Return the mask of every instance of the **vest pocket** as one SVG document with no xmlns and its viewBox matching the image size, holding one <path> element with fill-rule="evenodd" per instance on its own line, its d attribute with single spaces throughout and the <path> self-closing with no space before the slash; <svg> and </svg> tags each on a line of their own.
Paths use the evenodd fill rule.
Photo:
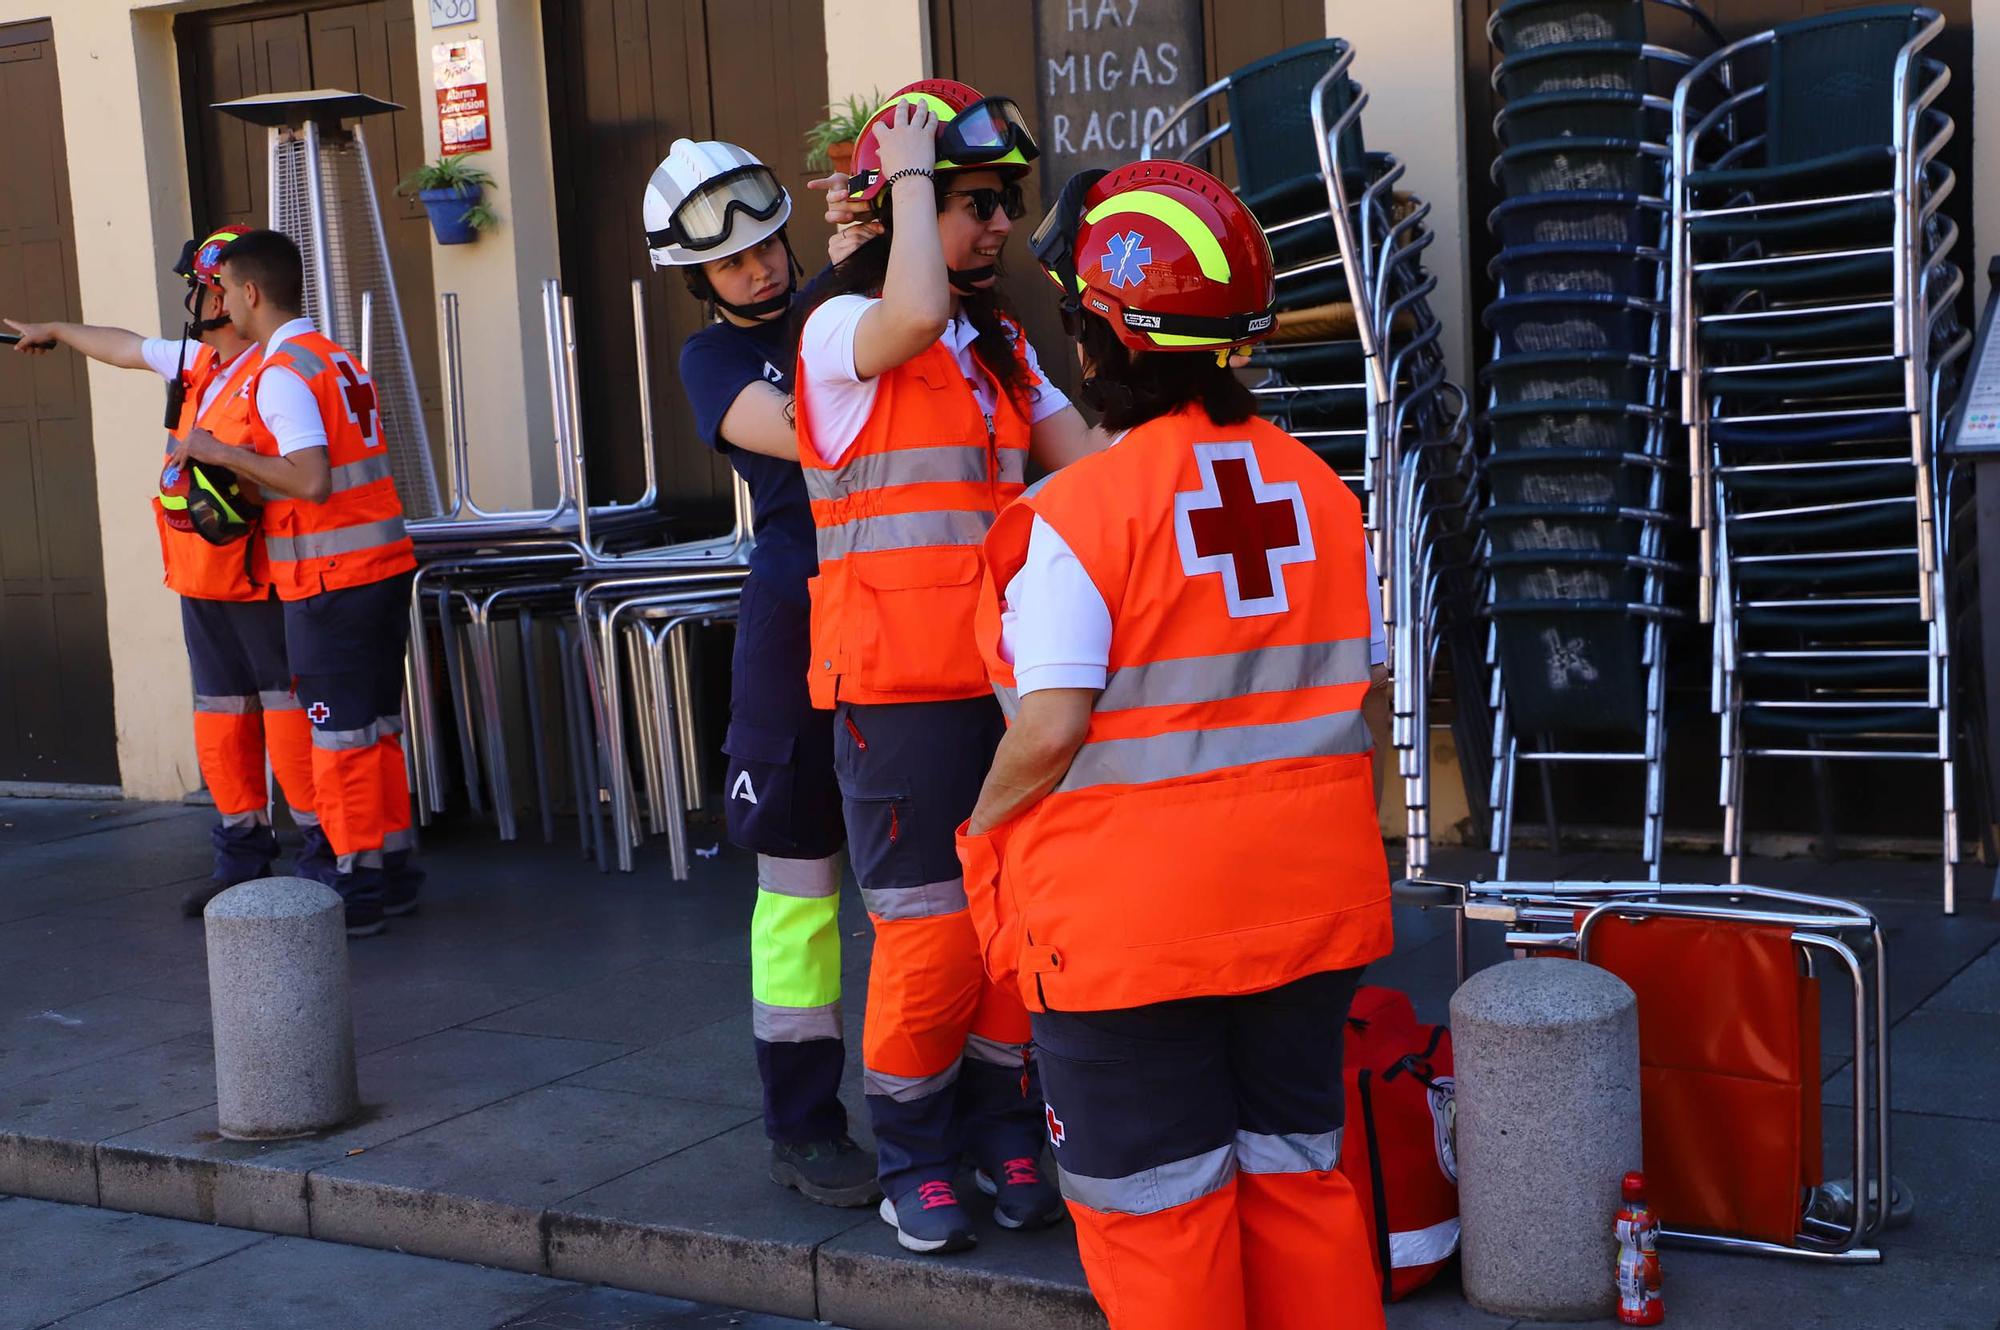
<svg viewBox="0 0 2000 1330">
<path fill-rule="evenodd" d="M 835 668 L 867 690 L 929 695 L 983 692 L 987 682 L 973 632 L 982 554 L 975 547 L 932 547 L 850 555 L 852 592 L 841 616 L 841 637 L 848 650 L 845 664 L 835 656 Z"/>
</svg>

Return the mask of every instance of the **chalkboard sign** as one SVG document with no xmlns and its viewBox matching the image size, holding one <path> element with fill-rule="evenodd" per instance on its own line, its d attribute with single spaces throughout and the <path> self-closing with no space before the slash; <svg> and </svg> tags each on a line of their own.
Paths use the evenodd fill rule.
<svg viewBox="0 0 2000 1330">
<path fill-rule="evenodd" d="M 1091 167 L 1110 167 L 1141 158 L 1148 135 L 1164 126 L 1172 111 L 1205 85 L 1201 0 L 1036 0 L 1035 21 L 1038 117 L 1035 124 L 1042 155 L 1044 194 L 1050 198 L 1074 172 Z M 1175 156 L 1207 128 L 1207 116 L 1198 112 L 1183 122 L 1155 155 Z"/>
</svg>

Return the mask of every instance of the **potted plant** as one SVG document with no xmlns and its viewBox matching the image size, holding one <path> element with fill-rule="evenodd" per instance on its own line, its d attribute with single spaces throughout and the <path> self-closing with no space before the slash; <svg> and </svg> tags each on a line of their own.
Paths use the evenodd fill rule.
<svg viewBox="0 0 2000 1330">
<path fill-rule="evenodd" d="M 868 119 L 883 99 L 879 91 L 872 91 L 865 99 L 859 95 L 850 95 L 841 103 L 828 105 L 828 117 L 812 127 L 805 135 L 809 151 L 805 163 L 808 170 L 850 173 L 857 140 Z"/>
<path fill-rule="evenodd" d="M 402 194 L 415 194 L 427 210 L 439 245 L 467 244 L 475 239 L 478 231 L 494 226 L 498 218 L 482 200 L 484 187 L 494 184 L 492 175 L 470 161 L 475 154 L 460 154 L 423 165 L 405 176 L 397 188 Z"/>
</svg>

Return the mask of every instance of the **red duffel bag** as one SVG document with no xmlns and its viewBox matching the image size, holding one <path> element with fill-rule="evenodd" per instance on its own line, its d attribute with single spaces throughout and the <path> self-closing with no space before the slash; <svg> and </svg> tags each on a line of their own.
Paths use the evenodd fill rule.
<svg viewBox="0 0 2000 1330">
<path fill-rule="evenodd" d="M 1454 1086 L 1451 1039 L 1447 1027 L 1419 1024 L 1409 997 L 1399 990 L 1363 985 L 1352 1002 L 1344 1042 L 1346 1116 L 1340 1167 L 1355 1188 L 1369 1222 L 1377 1271 L 1386 1301 L 1401 1299 L 1429 1282 L 1458 1248 L 1459 1226 L 1454 1145 Z"/>
</svg>

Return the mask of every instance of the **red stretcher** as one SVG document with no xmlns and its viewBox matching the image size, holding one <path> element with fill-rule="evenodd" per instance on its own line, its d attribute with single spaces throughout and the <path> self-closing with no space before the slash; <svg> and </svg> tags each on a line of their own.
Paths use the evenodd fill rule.
<svg viewBox="0 0 2000 1330">
<path fill-rule="evenodd" d="M 1516 956 L 1566 956 L 1599 965 L 1630 984 L 1638 998 L 1643 1149 L 1649 1201 L 1663 1222 L 1662 1237 L 1689 1246 L 1840 1262 L 1879 1262 L 1878 1233 L 1908 1219 L 1911 1206 L 1890 1178 L 1889 1028 L 1883 929 L 1871 912 L 1850 901 L 1742 885 L 1537 882 L 1449 882 L 1420 878 L 1395 884 L 1399 902 L 1454 910 L 1457 981 L 1466 979 L 1468 923 L 1498 923 Z M 1851 1004 L 1851 1177 L 1826 1181 L 1822 1113 L 1821 1006 L 1824 980 L 1838 977 L 1833 998 Z"/>
</svg>

